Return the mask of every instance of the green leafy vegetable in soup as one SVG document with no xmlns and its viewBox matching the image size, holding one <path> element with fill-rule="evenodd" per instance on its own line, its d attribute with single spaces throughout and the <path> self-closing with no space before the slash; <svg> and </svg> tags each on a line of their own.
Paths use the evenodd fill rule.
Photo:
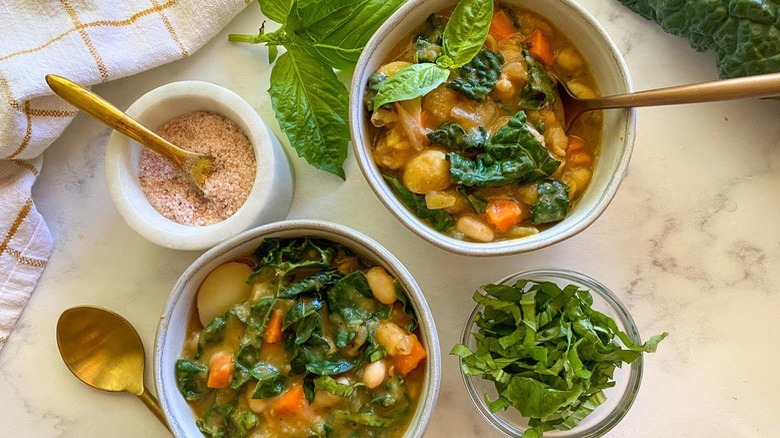
<svg viewBox="0 0 780 438">
<path fill-rule="evenodd" d="M 221 265 L 209 273 L 198 291 L 197 314 L 191 318 L 187 341 L 175 368 L 179 389 L 196 414 L 198 428 L 206 437 L 397 437 L 403 435 L 413 415 L 421 391 L 426 353 L 416 333 L 417 320 L 401 287 L 385 269 L 331 241 L 305 238 L 284 239 L 270 238 L 264 240 L 250 257 Z"/>
<path fill-rule="evenodd" d="M 583 194 L 592 176 L 602 129 L 600 115 L 593 113 L 579 120 L 569 132 L 564 131 L 564 112 L 556 91 L 556 78 L 561 78 L 581 96 L 594 96 L 599 92 L 586 62 L 574 45 L 547 20 L 529 11 L 483 0 L 461 0 L 454 9 L 433 14 L 420 28 L 398 43 L 382 66 L 369 78 L 364 103 L 375 130 L 372 156 L 396 195 L 411 212 L 437 230 L 459 239 L 481 242 L 518 238 L 534 234 L 564 219 Z"/>
<path fill-rule="evenodd" d="M 488 401 L 491 412 L 513 408 L 529 419 L 529 427 L 522 438 L 539 438 L 546 430 L 570 430 L 606 400 L 605 390 L 615 385 L 613 377 L 616 368 L 639 358 L 643 352 L 654 352 L 659 342 L 666 337 L 666 333 L 652 337 L 642 345 L 636 345 L 627 334 L 620 330 L 614 320 L 594 309 L 591 292 L 571 284 L 562 288 L 555 283 L 522 280 L 512 285 L 486 285 L 474 294 L 474 301 L 483 307 L 474 320 L 477 330 L 473 335 L 476 347 L 472 349 L 464 345 L 456 345 L 450 353 L 460 357 L 462 370 L 466 375 L 477 376 L 494 382 L 498 397 Z"/>
</svg>

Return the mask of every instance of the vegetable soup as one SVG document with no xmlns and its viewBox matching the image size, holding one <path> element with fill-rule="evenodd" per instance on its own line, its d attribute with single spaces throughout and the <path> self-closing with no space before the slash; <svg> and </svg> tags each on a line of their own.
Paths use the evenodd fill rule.
<svg viewBox="0 0 780 438">
<path fill-rule="evenodd" d="M 385 269 L 331 241 L 305 238 L 285 239 L 270 238 L 264 240 L 252 256 L 220 265 L 208 274 L 199 288 L 196 308 L 191 317 L 181 359 L 176 362 L 176 375 L 180 391 L 197 416 L 197 427 L 207 437 L 399 437 L 404 434 L 415 412 L 423 384 L 427 354 L 419 339 L 417 319 L 404 291 Z"/>
<path fill-rule="evenodd" d="M 439 231 L 464 241 L 487 242 L 531 236 L 565 218 L 588 186 L 596 163 L 602 128 L 601 116 L 593 113 L 581 117 L 568 133 L 564 129 L 564 111 L 556 90 L 557 79 L 563 80 L 579 97 L 595 97 L 599 92 L 585 59 L 563 32 L 535 13 L 520 8 L 479 0 L 462 0 L 457 7 L 438 12 L 394 47 L 384 64 L 369 78 L 364 104 L 374 128 L 372 157 L 396 195 L 413 213 Z"/>
</svg>

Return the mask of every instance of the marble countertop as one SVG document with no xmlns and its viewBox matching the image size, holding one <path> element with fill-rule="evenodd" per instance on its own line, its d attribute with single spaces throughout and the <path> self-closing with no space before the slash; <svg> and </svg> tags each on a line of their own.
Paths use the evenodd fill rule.
<svg viewBox="0 0 780 438">
<path fill-rule="evenodd" d="M 780 233 L 780 101 L 750 101 L 639 109 L 637 139 L 629 171 L 614 201 L 596 224 L 569 240 L 529 254 L 489 259 L 475 259 L 445 253 L 426 244 L 397 222 L 368 189 L 351 153 L 346 163 L 346 183 L 295 158 L 296 194 L 289 218 L 321 218 L 350 226 L 375 238 L 405 263 L 426 294 L 438 326 L 443 353 L 442 387 L 427 437 L 499 437 L 468 402 L 455 358 L 447 356 L 472 308 L 471 295 L 476 287 L 517 271 L 540 267 L 568 268 L 588 274 L 611 288 L 629 308 L 644 338 L 666 330 L 671 334 L 646 361 L 642 385 L 633 408 L 608 437 L 698 436 L 727 437 L 776 436 L 776 419 L 780 416 L 777 335 L 780 331 Z M 43 172 L 33 191 L 36 203 L 48 223 L 57 244 L 44 275 L 0 357 L 0 435 L 12 437 L 165 437 L 168 433 L 133 395 L 101 393 L 82 384 L 70 374 L 58 355 L 55 339 L 56 318 L 67 308 L 83 304 L 103 306 L 119 312 L 136 326 L 147 349 L 146 383 L 151 384 L 151 355 L 158 318 L 175 279 L 200 253 L 164 249 L 142 239 L 123 222 L 109 200 L 103 172 L 104 151 L 110 130 L 81 114 L 46 153 Z M 227 28 L 193 56 L 142 74 L 98 86 L 93 89 L 123 108 L 148 90 L 169 82 L 188 79 L 211 81 L 230 88 L 248 100 L 280 135 L 267 92 L 270 71 L 263 48 L 228 43 L 228 32 L 254 33 L 261 20 L 256 2 L 239 15 Z M 684 40 L 663 33 L 658 26 L 635 15 L 613 0 L 580 0 L 600 20 L 627 59 L 637 90 L 716 79 L 713 55 L 695 53 Z"/>
</svg>

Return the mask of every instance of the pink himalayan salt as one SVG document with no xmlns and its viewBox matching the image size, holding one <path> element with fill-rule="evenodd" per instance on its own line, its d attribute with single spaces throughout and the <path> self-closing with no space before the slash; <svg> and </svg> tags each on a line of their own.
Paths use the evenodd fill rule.
<svg viewBox="0 0 780 438">
<path fill-rule="evenodd" d="M 211 175 L 206 179 L 203 189 L 205 196 L 201 195 L 175 165 L 152 150 L 144 147 L 139 166 L 139 177 L 142 188 L 152 206 L 165 217 L 180 224 L 196 226 L 210 225 L 224 220 L 236 213 L 246 200 L 253 186 L 256 170 L 256 162 L 253 147 L 244 132 L 232 121 L 221 115 L 203 111 L 194 111 L 167 121 L 157 130 L 157 134 L 181 148 L 213 155 L 215 159 Z"/>
</svg>

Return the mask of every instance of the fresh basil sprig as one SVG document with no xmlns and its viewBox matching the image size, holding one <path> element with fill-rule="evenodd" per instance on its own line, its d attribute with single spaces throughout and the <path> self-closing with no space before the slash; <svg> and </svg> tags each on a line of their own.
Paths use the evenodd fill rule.
<svg viewBox="0 0 780 438">
<path fill-rule="evenodd" d="M 315 167 L 345 178 L 343 167 L 347 154 L 347 145 L 350 139 L 348 124 L 348 91 L 332 69 L 349 69 L 354 67 L 368 40 L 376 29 L 406 0 L 259 0 L 261 10 L 266 17 L 283 25 L 276 32 L 265 33 L 264 24 L 256 35 L 230 34 L 229 41 L 267 45 L 270 64 L 276 61 L 271 74 L 269 92 L 279 125 L 299 155 Z M 288 51 L 277 59 L 279 45 Z"/>
<path fill-rule="evenodd" d="M 481 49 L 488 35 L 494 7 L 492 0 L 461 0 L 453 12 L 445 28 L 443 35 L 443 54 L 433 63 L 425 63 L 414 64 L 402 69 L 382 83 L 375 99 L 375 110 L 386 104 L 398 101 L 407 100 L 422 96 L 436 88 L 447 80 L 451 71 L 463 66 L 472 60 Z"/>
</svg>

